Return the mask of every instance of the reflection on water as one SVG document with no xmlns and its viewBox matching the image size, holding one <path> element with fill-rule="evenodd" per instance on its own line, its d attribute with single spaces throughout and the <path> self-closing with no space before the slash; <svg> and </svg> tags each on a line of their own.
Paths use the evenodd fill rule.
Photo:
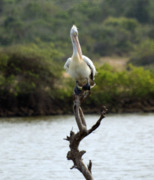
<svg viewBox="0 0 154 180">
<path fill-rule="evenodd" d="M 78 170 L 69 170 L 73 163 L 65 158 L 69 149 L 68 146 L 68 142 L 63 140 L 69 133 L 72 128 L 75 132 L 77 129 L 76 124 L 73 116 L 47 116 L 49 117 L 21 118 L 8 118 L 10 119 L 2 118 L 0 120 L 0 179 L 3 180 L 75 180 L 84 179 Z M 83 141 L 80 146 L 80 150 L 85 150 L 88 152 L 82 157 L 87 165 L 90 158 L 93 163 L 93 175 L 95 180 L 153 180 L 154 178 L 154 114 L 126 114 L 124 115 L 108 115 L 102 122 L 101 126 L 95 132 L 85 139 Z M 86 115 L 87 124 L 90 126 L 98 119 L 98 116 L 92 115 Z"/>
</svg>

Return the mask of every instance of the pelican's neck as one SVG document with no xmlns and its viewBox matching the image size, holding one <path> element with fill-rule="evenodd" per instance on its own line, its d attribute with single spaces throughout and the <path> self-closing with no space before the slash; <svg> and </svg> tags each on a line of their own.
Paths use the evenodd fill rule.
<svg viewBox="0 0 154 180">
<path fill-rule="evenodd" d="M 71 56 L 75 57 L 79 57 L 79 54 L 76 46 L 73 42 L 73 55 Z"/>
<path fill-rule="evenodd" d="M 77 38 L 78 42 L 78 48 L 76 45 L 72 38 L 71 37 L 72 41 L 73 49 L 73 53 L 72 57 L 75 57 L 75 59 L 82 60 L 82 50 L 78 39 Z M 80 53 L 80 54 L 79 55 L 79 53 Z"/>
</svg>

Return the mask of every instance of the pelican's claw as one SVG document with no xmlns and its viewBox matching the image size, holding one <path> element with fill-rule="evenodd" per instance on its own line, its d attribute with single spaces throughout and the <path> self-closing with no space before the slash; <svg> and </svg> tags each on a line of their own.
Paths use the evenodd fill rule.
<svg viewBox="0 0 154 180">
<path fill-rule="evenodd" d="M 90 90 L 90 86 L 88 82 L 86 85 L 84 85 L 82 89 L 85 90 Z"/>
<path fill-rule="evenodd" d="M 76 95 L 80 95 L 81 91 L 77 86 L 74 88 L 74 91 Z"/>
</svg>

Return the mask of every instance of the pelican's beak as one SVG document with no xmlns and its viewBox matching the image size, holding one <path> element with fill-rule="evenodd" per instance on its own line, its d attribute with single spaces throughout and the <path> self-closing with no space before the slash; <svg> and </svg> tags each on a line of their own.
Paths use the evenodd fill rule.
<svg viewBox="0 0 154 180">
<path fill-rule="evenodd" d="M 73 37 L 74 41 L 77 48 L 77 49 L 80 59 L 82 59 L 82 52 L 78 38 L 78 36 L 76 35 L 74 36 Z"/>
</svg>

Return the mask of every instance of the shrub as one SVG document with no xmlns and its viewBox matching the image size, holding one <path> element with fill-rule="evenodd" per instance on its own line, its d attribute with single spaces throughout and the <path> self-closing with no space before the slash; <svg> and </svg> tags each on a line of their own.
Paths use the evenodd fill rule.
<svg viewBox="0 0 154 180">
<path fill-rule="evenodd" d="M 120 72 L 115 71 L 113 68 L 108 65 L 104 65 L 98 69 L 98 74 L 96 78 L 96 82 L 97 86 L 95 87 L 95 91 L 91 100 L 91 103 L 93 103 L 100 106 L 102 104 L 113 104 L 118 102 L 125 98 L 130 99 L 141 99 L 147 98 L 154 97 L 154 73 L 149 71 L 150 70 L 145 70 L 142 68 L 135 67 L 131 65 L 129 65 L 129 70 L 125 70 Z"/>
</svg>

